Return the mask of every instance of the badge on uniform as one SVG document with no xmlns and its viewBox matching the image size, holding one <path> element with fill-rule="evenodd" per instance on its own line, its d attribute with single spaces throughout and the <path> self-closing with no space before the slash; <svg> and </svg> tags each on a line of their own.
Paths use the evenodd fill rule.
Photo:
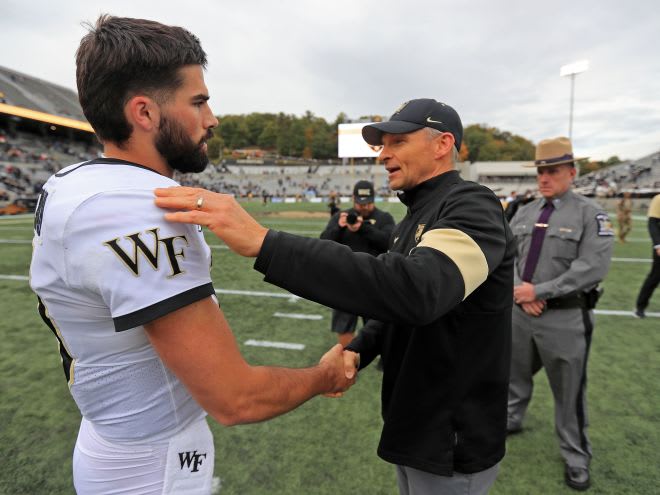
<svg viewBox="0 0 660 495">
<path fill-rule="evenodd" d="M 419 224 L 416 231 L 415 236 L 415 242 L 419 243 L 424 230 L 426 224 Z"/>
<path fill-rule="evenodd" d="M 599 213 L 596 215 L 596 219 L 598 227 L 598 233 L 597 231 L 598 236 L 613 236 L 615 235 L 613 227 L 611 222 L 607 213 Z"/>
</svg>

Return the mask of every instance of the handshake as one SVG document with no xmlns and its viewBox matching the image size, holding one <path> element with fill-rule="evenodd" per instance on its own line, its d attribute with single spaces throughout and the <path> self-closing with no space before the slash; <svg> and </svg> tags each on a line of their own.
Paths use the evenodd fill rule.
<svg viewBox="0 0 660 495">
<path fill-rule="evenodd" d="M 354 384 L 357 378 L 358 370 L 360 362 L 360 355 L 350 350 L 345 350 L 339 343 L 330 349 L 321 359 L 318 366 L 325 371 L 327 378 L 327 389 L 322 395 L 334 398 L 339 397 Z"/>
</svg>

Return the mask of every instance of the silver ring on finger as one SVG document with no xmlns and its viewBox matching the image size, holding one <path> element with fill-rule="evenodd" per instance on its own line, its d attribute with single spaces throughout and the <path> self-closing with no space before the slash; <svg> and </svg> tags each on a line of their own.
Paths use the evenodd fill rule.
<svg viewBox="0 0 660 495">
<path fill-rule="evenodd" d="M 196 207 L 197 209 L 201 209 L 203 205 L 204 201 L 204 198 L 200 196 L 197 200 L 196 203 Z"/>
</svg>

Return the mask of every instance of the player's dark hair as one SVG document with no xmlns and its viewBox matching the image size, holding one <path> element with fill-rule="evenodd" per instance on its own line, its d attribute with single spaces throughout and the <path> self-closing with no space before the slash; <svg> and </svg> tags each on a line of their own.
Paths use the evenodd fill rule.
<svg viewBox="0 0 660 495">
<path fill-rule="evenodd" d="M 132 127 L 124 117 L 124 105 L 132 97 L 143 94 L 153 98 L 160 103 L 164 103 L 183 82 L 179 69 L 188 65 L 199 65 L 206 68 L 207 58 L 198 38 L 188 31 L 180 27 L 164 25 L 150 20 L 116 17 L 105 14 L 99 17 L 95 26 L 86 25 L 89 32 L 83 37 L 76 53 L 76 76 L 79 99 L 83 112 L 100 140 L 113 142 L 120 146 L 128 140 L 132 132 Z"/>
</svg>

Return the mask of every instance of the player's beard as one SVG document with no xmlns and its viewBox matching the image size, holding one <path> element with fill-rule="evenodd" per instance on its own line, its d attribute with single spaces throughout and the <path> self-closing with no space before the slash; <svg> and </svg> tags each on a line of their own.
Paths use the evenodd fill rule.
<svg viewBox="0 0 660 495">
<path fill-rule="evenodd" d="M 178 125 L 175 121 L 163 116 L 161 117 L 159 133 L 155 139 L 155 146 L 159 152 L 165 159 L 170 167 L 182 173 L 198 173 L 203 171 L 206 167 L 209 161 L 208 156 L 204 149 L 203 144 L 214 135 L 210 129 L 207 133 L 198 143 L 194 143 L 186 133 L 182 126 Z"/>
</svg>

